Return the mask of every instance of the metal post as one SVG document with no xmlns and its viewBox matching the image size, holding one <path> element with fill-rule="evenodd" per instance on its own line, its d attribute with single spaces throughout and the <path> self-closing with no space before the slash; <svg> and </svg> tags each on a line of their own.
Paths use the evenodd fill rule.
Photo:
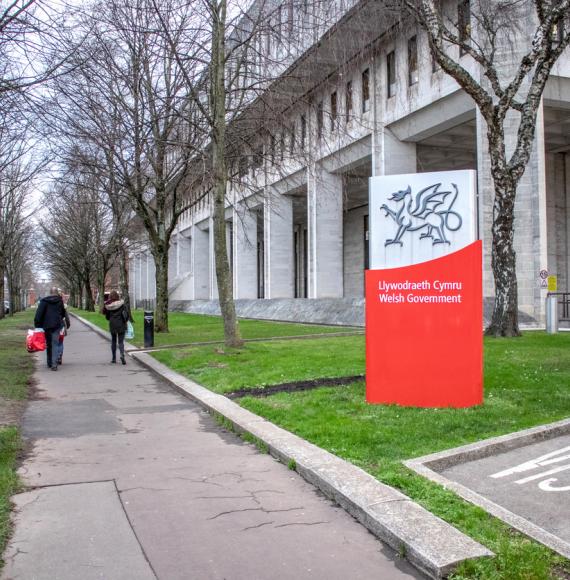
<svg viewBox="0 0 570 580">
<path fill-rule="evenodd" d="M 154 346 L 154 311 L 150 311 L 144 310 L 144 348 L 150 348 Z"/>
<path fill-rule="evenodd" d="M 548 294 L 546 298 L 546 332 L 549 334 L 556 334 L 558 331 L 558 305 L 557 296 L 555 295 Z"/>
</svg>

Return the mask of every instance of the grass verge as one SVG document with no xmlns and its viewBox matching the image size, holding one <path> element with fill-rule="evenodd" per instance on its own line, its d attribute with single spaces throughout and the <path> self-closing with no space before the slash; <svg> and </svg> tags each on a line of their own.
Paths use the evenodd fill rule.
<svg viewBox="0 0 570 580">
<path fill-rule="evenodd" d="M 19 481 L 15 471 L 17 457 L 21 447 L 21 441 L 19 431 L 16 425 L 6 425 L 17 420 L 18 412 L 13 407 L 26 399 L 34 366 L 34 358 L 25 350 L 25 342 L 26 330 L 33 325 L 33 312 L 29 311 L 0 320 L 0 481 L 0 554 L 3 553 L 10 531 L 10 514 L 11 508 L 10 497 L 19 490 Z M 4 563 L 0 560 L 0 569 Z"/>
<path fill-rule="evenodd" d="M 530 332 L 518 339 L 485 339 L 485 404 L 471 409 L 424 409 L 366 405 L 364 382 L 336 388 L 323 388 L 296 393 L 282 393 L 265 398 L 242 398 L 241 405 L 279 425 L 363 468 L 381 481 L 401 490 L 413 499 L 494 551 L 498 555 L 494 559 L 463 563 L 454 578 L 517 580 L 544 579 L 570 577 L 570 563 L 543 546 L 517 533 L 479 508 L 460 499 L 454 494 L 406 469 L 402 464 L 403 460 L 498 435 L 561 419 L 570 416 L 570 334 L 549 335 L 539 332 Z M 206 347 L 157 352 L 153 356 L 170 367 L 218 392 L 325 376 L 343 376 L 361 373 L 364 367 L 364 337 L 331 337 L 306 341 L 280 341 L 250 344 L 240 350 Z"/>
<path fill-rule="evenodd" d="M 170 333 L 155 333 L 155 347 L 179 344 L 188 344 L 196 342 L 223 341 L 224 337 L 222 321 L 221 317 L 196 314 L 170 312 L 169 317 L 169 323 Z M 326 326 L 244 319 L 240 319 L 239 324 L 243 339 L 252 339 L 295 336 L 303 336 L 313 334 L 325 334 L 343 332 L 354 330 L 362 331 L 361 327 L 354 329 L 344 327 Z M 133 313 L 135 333 L 135 338 L 130 341 L 133 345 L 143 347 L 143 310 L 138 310 Z M 108 330 L 108 323 L 102 314 L 95 312 L 73 309 L 75 313 L 103 329 Z"/>
<path fill-rule="evenodd" d="M 364 373 L 364 336 L 359 336 L 318 338 L 310 340 L 294 340 L 251 343 L 240 349 L 233 349 L 218 345 L 199 346 L 180 349 L 171 349 L 153 353 L 154 357 L 174 370 L 197 381 L 203 385 L 218 393 L 226 393 L 242 388 L 260 387 L 287 382 L 327 377 L 352 376 Z"/>
</svg>

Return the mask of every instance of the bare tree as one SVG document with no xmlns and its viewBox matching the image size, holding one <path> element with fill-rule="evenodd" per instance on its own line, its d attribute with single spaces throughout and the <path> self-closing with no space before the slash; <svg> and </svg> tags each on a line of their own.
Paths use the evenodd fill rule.
<svg viewBox="0 0 570 580">
<path fill-rule="evenodd" d="M 72 118 L 77 137 L 98 149 L 97 157 L 114 192 L 127 197 L 132 211 L 143 226 L 156 268 L 157 299 L 155 324 L 158 332 L 168 332 L 168 260 L 171 237 L 181 215 L 192 201 L 181 196 L 188 177 L 189 160 L 193 151 L 201 147 L 192 143 L 191 117 L 180 71 L 170 45 L 165 39 L 147 0 L 134 0 L 130 2 L 113 2 L 92 6 L 92 16 L 86 20 L 85 28 L 90 30 L 90 40 L 78 53 L 81 64 L 65 83 L 57 83 L 58 100 L 64 100 L 67 111 L 63 118 Z M 174 43 L 177 48 L 184 40 L 174 32 Z M 123 255 L 123 270 L 127 267 Z"/>
<path fill-rule="evenodd" d="M 277 3 L 262 0 L 245 7 L 240 2 L 223 0 L 181 0 L 177 3 L 178 11 L 193 11 L 190 30 L 185 30 L 185 37 L 195 47 L 190 51 L 182 51 L 175 45 L 174 36 L 162 3 L 152 0 L 154 8 L 184 77 L 187 98 L 202 121 L 197 126 L 206 131 L 204 147 L 192 157 L 193 166 L 201 165 L 207 177 L 206 191 L 211 200 L 212 211 L 216 277 L 220 307 L 224 326 L 225 341 L 228 346 L 240 346 L 242 342 L 235 308 L 226 234 L 226 208 L 234 202 L 228 194 L 232 176 L 238 176 L 241 170 L 238 166 L 249 154 L 261 164 L 264 155 L 263 142 L 270 133 L 272 126 L 282 126 L 283 99 L 276 98 L 276 89 L 271 90 L 271 83 L 286 71 L 285 59 L 273 61 L 264 49 L 265 42 L 278 42 L 289 49 L 294 43 L 284 43 L 282 33 L 272 30 L 276 14 L 279 27 L 286 17 L 290 41 L 296 36 L 294 26 L 299 23 L 293 19 L 294 2 L 290 2 L 285 9 Z M 274 109 L 275 101 L 280 101 L 279 106 Z"/>
<path fill-rule="evenodd" d="M 100 203 L 99 192 L 93 185 L 91 176 L 83 176 L 75 171 L 66 183 L 59 182 L 45 195 L 44 204 L 45 216 L 40 223 L 45 237 L 42 246 L 42 256 L 47 266 L 51 269 L 53 278 L 62 282 L 64 287 L 69 288 L 75 296 L 80 293 L 84 296 L 83 307 L 87 310 L 94 310 L 93 287 L 97 288 L 101 308 L 105 287 L 105 281 L 115 255 L 116 247 L 110 226 L 111 218 L 106 207 Z"/>
<path fill-rule="evenodd" d="M 66 18 L 73 17 L 75 10 L 69 5 L 64 6 L 45 0 L 0 0 L 0 110 L 3 106 L 1 100 L 15 93 L 23 94 L 53 77 L 64 75 L 70 70 L 68 60 L 69 54 L 61 51 L 62 41 L 67 34 Z"/>
<path fill-rule="evenodd" d="M 20 309 L 19 298 L 21 287 L 21 274 L 29 264 L 32 254 L 31 229 L 28 225 L 30 214 L 27 204 L 32 177 L 27 173 L 28 167 L 22 163 L 13 164 L 1 173 L 0 182 L 0 295 L 2 301 L 0 308 L 0 318 L 4 316 L 4 276 L 6 277 L 10 299 L 10 313 L 12 314 Z"/>
<path fill-rule="evenodd" d="M 570 0 L 483 0 L 459 3 L 459 13 L 446 15 L 436 0 L 405 0 L 405 4 L 428 35 L 431 51 L 439 66 L 457 82 L 475 102 L 486 123 L 491 172 L 495 188 L 492 231 L 492 266 L 495 282 L 495 301 L 492 319 L 485 334 L 495 336 L 519 336 L 517 282 L 514 243 L 514 209 L 517 187 L 529 161 L 535 134 L 537 114 L 546 83 L 553 67 L 570 42 Z M 478 65 L 481 75 L 477 78 L 458 57 L 465 54 Z M 509 145 L 506 134 L 507 123 L 517 123 L 515 143 Z M 503 62 L 505 51 L 509 54 L 509 66 Z M 526 28 L 530 24 L 534 28 L 529 35 Z"/>
<path fill-rule="evenodd" d="M 16 276 L 19 272 L 16 265 L 21 263 L 23 267 L 32 252 L 28 225 L 31 213 L 28 204 L 31 188 L 36 176 L 43 166 L 42 162 L 33 157 L 30 152 L 30 145 L 27 140 L 26 124 L 19 128 L 8 115 L 0 116 L 0 319 L 4 316 L 4 280 L 6 276 L 11 300 L 13 299 L 17 281 Z M 10 310 L 14 313 L 16 309 L 13 304 Z"/>
</svg>

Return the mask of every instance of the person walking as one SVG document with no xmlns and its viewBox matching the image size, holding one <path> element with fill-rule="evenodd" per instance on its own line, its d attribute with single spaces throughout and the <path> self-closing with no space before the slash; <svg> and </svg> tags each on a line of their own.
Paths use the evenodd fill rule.
<svg viewBox="0 0 570 580">
<path fill-rule="evenodd" d="M 116 364 L 116 359 L 117 341 L 119 347 L 121 364 L 126 365 L 124 346 L 124 340 L 127 329 L 127 323 L 130 318 L 130 314 L 123 300 L 121 300 L 117 291 L 111 291 L 109 298 L 109 302 L 104 305 L 103 313 L 109 322 L 109 328 L 111 335 L 112 364 Z"/>
<path fill-rule="evenodd" d="M 50 295 L 43 298 L 40 301 L 34 317 L 34 327 L 41 328 L 45 331 L 46 344 L 47 366 L 53 371 L 57 371 L 58 361 L 59 338 L 62 327 L 66 318 L 66 314 L 62 298 L 59 294 L 57 287 L 52 287 L 50 291 Z M 68 316 L 65 325 L 69 328 L 68 322 Z"/>
<path fill-rule="evenodd" d="M 60 330 L 58 346 L 57 354 L 58 352 L 57 360 L 57 364 L 61 365 L 63 361 L 62 361 L 64 349 L 64 339 L 70 326 L 70 318 L 67 310 L 67 306 L 64 301 L 64 319 L 62 327 Z M 60 290 L 59 293 L 63 301 L 63 296 Z"/>
</svg>

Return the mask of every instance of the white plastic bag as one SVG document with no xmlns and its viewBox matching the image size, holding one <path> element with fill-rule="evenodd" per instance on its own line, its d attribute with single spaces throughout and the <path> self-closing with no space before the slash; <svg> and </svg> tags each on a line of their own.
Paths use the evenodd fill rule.
<svg viewBox="0 0 570 580">
<path fill-rule="evenodd" d="M 134 332 L 134 328 L 131 322 L 127 322 L 127 333 L 126 331 L 125 337 L 127 340 L 131 340 L 133 339 L 135 335 Z"/>
</svg>

